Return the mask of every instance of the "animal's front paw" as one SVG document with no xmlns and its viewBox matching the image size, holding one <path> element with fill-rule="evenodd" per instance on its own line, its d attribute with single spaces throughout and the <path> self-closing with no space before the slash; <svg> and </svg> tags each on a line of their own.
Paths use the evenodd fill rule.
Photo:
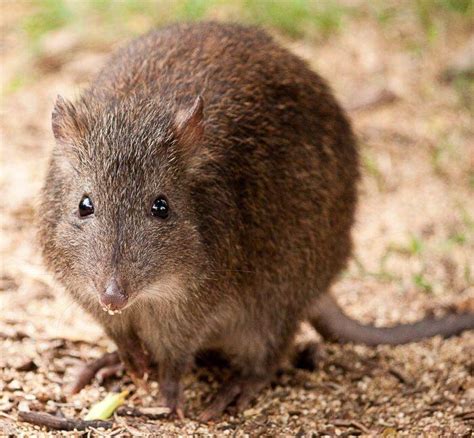
<svg viewBox="0 0 474 438">
<path fill-rule="evenodd" d="M 146 380 L 152 371 L 152 364 L 151 357 L 149 353 L 138 339 L 134 338 L 127 341 L 126 343 L 122 342 L 119 346 L 119 355 L 124 364 L 125 368 L 134 382 L 136 383 L 141 380 Z"/>
<path fill-rule="evenodd" d="M 159 379 L 158 377 L 161 399 L 160 404 L 170 409 L 169 417 L 182 420 L 185 416 L 183 406 L 183 393 L 180 381 L 183 372 L 186 367 L 182 364 L 177 364 L 173 365 L 164 363 L 159 366 Z"/>
</svg>

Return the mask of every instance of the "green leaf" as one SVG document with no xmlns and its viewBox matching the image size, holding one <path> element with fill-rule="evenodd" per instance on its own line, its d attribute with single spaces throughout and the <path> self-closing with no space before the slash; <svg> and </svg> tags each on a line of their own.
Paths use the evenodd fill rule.
<svg viewBox="0 0 474 438">
<path fill-rule="evenodd" d="M 115 393 L 109 394 L 101 401 L 93 405 L 90 409 L 88 413 L 85 418 L 86 421 L 95 420 L 105 420 L 112 416 L 113 412 L 121 405 L 124 403 L 126 397 L 128 396 L 129 392 L 125 390 L 120 393 Z"/>
</svg>

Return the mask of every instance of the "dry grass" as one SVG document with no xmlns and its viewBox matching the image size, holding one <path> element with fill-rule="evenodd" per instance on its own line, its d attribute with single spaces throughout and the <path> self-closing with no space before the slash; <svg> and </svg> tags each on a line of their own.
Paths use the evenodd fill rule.
<svg viewBox="0 0 474 438">
<path fill-rule="evenodd" d="M 472 116 L 472 81 L 460 78 L 448 84 L 439 78 L 469 37 L 469 24 L 460 14 L 425 10 L 426 2 L 403 2 L 394 10 L 395 1 L 384 8 L 360 1 L 339 2 L 353 11 L 335 27 L 302 29 L 296 40 L 277 33 L 280 39 L 332 82 L 333 89 L 347 106 L 354 106 L 374 90 L 387 88 L 397 96 L 394 101 L 351 113 L 360 140 L 364 162 L 364 177 L 355 235 L 356 249 L 354 261 L 334 290 L 351 316 L 381 324 L 413 320 L 429 312 L 453 307 L 474 308 L 474 142 Z M 0 16 L 2 59 L 1 84 L 2 175 L 0 305 L 0 434 L 32 434 L 35 428 L 16 420 L 18 409 L 45 410 L 78 417 L 107 390 L 95 384 L 74 397 L 64 397 L 61 386 L 72 378 L 75 365 L 113 348 L 97 326 L 54 285 L 41 266 L 33 223 L 35 208 L 55 208 L 35 203 L 53 141 L 49 127 L 50 112 L 57 93 L 72 97 L 103 62 L 116 40 L 89 35 L 69 21 L 32 35 L 25 32 L 24 23 L 38 12 L 28 3 L 3 2 Z M 157 421 L 116 417 L 115 433 L 254 435 L 299 435 L 415 434 L 468 436 L 472 433 L 474 389 L 472 374 L 473 333 L 466 333 L 458 338 L 447 340 L 434 339 L 401 347 L 321 346 L 320 368 L 312 373 L 288 368 L 258 399 L 253 408 L 237 416 L 227 415 L 218 423 L 203 425 L 192 420 L 217 384 L 214 373 L 200 369 L 186 380 L 189 419 L 181 422 Z M 134 390 L 133 404 L 153 407 L 158 389 L 153 384 L 148 393 L 134 388 L 124 377 L 119 384 Z M 129 17 L 135 29 L 152 24 L 138 14 Z M 235 4 L 203 13 L 219 18 L 227 10 L 235 11 Z M 32 360 L 32 371 L 20 371 L 16 368 Z M 107 383 L 109 391 L 118 381 Z"/>
</svg>

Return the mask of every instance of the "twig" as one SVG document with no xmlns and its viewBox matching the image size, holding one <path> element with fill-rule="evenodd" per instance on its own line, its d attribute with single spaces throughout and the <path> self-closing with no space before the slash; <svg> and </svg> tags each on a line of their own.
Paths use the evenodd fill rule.
<svg viewBox="0 0 474 438">
<path fill-rule="evenodd" d="M 373 432 L 361 423 L 356 420 L 344 420 L 340 419 L 342 420 L 334 420 L 333 423 L 335 426 L 344 427 L 354 427 L 358 429 L 367 434 L 371 434 Z"/>
<path fill-rule="evenodd" d="M 455 415 L 456 418 L 460 418 L 461 420 L 466 421 L 474 420 L 474 410 L 470 410 L 472 411 L 467 411 L 456 414 Z"/>
<path fill-rule="evenodd" d="M 50 429 L 71 431 L 74 430 L 85 430 L 88 428 L 99 428 L 110 429 L 112 426 L 112 422 L 108 421 L 102 421 L 98 420 L 90 421 L 77 420 L 69 418 L 63 418 L 40 412 L 31 412 L 21 411 L 17 414 L 20 420 L 33 424 L 46 427 Z"/>
<path fill-rule="evenodd" d="M 402 383 L 408 385 L 412 385 L 413 383 L 412 379 L 408 377 L 408 376 L 398 369 L 393 367 L 389 367 L 388 370 L 390 374 L 396 378 Z"/>
<path fill-rule="evenodd" d="M 0 411 L 0 417 L 4 417 L 14 421 L 16 421 L 16 419 L 12 416 L 10 415 Z"/>
<path fill-rule="evenodd" d="M 367 90 L 364 96 L 359 97 L 356 101 L 350 104 L 346 105 L 346 109 L 350 112 L 361 111 L 373 108 L 379 106 L 394 102 L 398 97 L 394 92 L 388 89 L 384 88 L 383 89 L 371 90 Z"/>
<path fill-rule="evenodd" d="M 143 408 L 142 410 L 132 407 L 123 406 L 118 408 L 116 412 L 118 416 L 143 417 L 153 420 L 163 419 L 169 417 L 170 412 L 169 408 Z"/>
</svg>

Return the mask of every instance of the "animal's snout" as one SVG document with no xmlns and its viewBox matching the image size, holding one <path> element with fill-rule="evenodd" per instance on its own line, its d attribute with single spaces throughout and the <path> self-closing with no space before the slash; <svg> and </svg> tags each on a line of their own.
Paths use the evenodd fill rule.
<svg viewBox="0 0 474 438">
<path fill-rule="evenodd" d="M 120 313 L 123 308 L 127 305 L 128 301 L 128 295 L 123 288 L 116 279 L 112 279 L 107 285 L 104 292 L 100 294 L 99 299 L 101 305 L 104 311 L 105 311 L 112 315 L 116 313 Z"/>
</svg>

